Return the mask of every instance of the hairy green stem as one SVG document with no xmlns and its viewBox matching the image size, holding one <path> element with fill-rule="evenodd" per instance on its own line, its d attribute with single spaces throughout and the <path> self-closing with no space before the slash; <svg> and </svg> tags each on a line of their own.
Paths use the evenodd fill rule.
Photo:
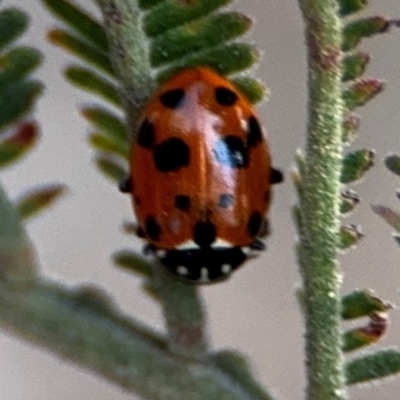
<svg viewBox="0 0 400 400">
<path fill-rule="evenodd" d="M 308 379 L 307 400 L 337 400 L 346 398 L 344 382 L 341 335 L 339 326 L 340 322 L 340 287 L 342 276 L 337 260 L 339 236 L 340 177 L 342 166 L 342 148 L 341 135 L 342 113 L 341 84 L 341 23 L 338 13 L 338 2 L 334 0 L 299 0 L 306 26 L 306 38 L 308 50 L 308 82 L 309 94 L 308 111 L 309 115 L 306 151 L 301 176 L 300 202 L 301 212 L 299 258 L 304 285 L 306 321 L 306 363 Z"/>
<path fill-rule="evenodd" d="M 102 11 L 104 20 L 105 27 L 110 46 L 110 58 L 114 68 L 117 77 L 121 85 L 121 96 L 123 100 L 129 125 L 131 129 L 131 133 L 134 137 L 137 126 L 140 113 L 144 105 L 156 88 L 156 83 L 151 73 L 151 68 L 149 59 L 149 47 L 148 40 L 142 30 L 142 20 L 143 12 L 139 9 L 138 1 L 122 0 L 96 0 Z"/>
<path fill-rule="evenodd" d="M 219 400 L 272 400 L 248 374 L 245 367 L 239 378 L 232 363 L 232 371 L 227 371 L 223 364 L 220 368 L 213 356 L 204 357 L 201 362 L 178 357 L 170 350 L 168 341 L 161 335 L 140 324 L 131 318 L 122 315 L 105 294 L 97 288 L 88 286 L 70 288 L 45 280 L 36 273 L 36 261 L 26 234 L 14 209 L 0 186 L 0 324 L 2 329 L 6 329 L 32 343 L 42 346 L 65 358 L 91 370 L 106 379 L 123 387 L 129 391 L 150 400 L 186 400 L 190 399 Z M 177 292 L 175 299 L 178 303 L 180 288 L 176 286 Z M 163 290 L 173 290 L 175 286 L 171 286 Z M 182 299 L 190 299 L 190 294 Z M 199 316 L 194 313 L 193 319 Z M 169 284 L 164 281 L 159 284 Z"/>
<path fill-rule="evenodd" d="M 205 313 L 203 309 L 198 287 L 179 281 L 174 277 L 167 275 L 162 266 L 156 264 L 157 272 L 155 270 L 157 290 L 163 309 L 164 316 L 169 339 L 169 345 L 172 352 L 189 359 L 204 359 L 207 355 L 208 346 L 207 339 L 205 332 Z"/>
<path fill-rule="evenodd" d="M 121 316 L 98 289 L 84 288 L 77 290 L 65 289 L 58 285 L 42 280 L 27 287 L 16 288 L 11 285 L 0 283 L 0 320 L 3 327 L 36 344 L 46 347 L 62 357 L 88 368 L 106 379 L 123 387 L 129 391 L 149 400 L 186 400 L 190 399 L 219 400 L 271 400 L 260 388 L 256 391 L 253 384 L 243 384 L 214 365 L 213 361 L 200 363 L 180 359 L 172 354 L 163 338 L 130 319 Z"/>
</svg>

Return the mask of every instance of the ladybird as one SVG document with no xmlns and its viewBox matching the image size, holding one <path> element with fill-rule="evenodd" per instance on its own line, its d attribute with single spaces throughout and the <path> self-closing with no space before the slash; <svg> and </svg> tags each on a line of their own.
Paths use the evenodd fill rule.
<svg viewBox="0 0 400 400">
<path fill-rule="evenodd" d="M 228 80 L 207 67 L 199 67 L 181 71 L 160 87 L 143 110 L 130 154 L 130 175 L 122 188 L 132 194 L 134 210 L 138 224 L 138 235 L 147 241 L 146 249 L 154 254 L 168 271 L 181 278 L 196 283 L 204 283 L 222 280 L 244 263 L 249 256 L 265 248 L 264 242 L 260 238 L 268 233 L 267 215 L 271 198 L 271 185 L 282 181 L 282 174 L 272 167 L 268 145 L 254 109 L 244 95 Z"/>
</svg>

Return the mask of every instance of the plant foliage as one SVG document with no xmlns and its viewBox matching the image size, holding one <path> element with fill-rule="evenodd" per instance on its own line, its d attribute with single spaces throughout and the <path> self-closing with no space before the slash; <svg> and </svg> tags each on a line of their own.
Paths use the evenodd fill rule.
<svg viewBox="0 0 400 400">
<path fill-rule="evenodd" d="M 360 126 L 361 117 L 355 112 L 361 107 L 368 103 L 384 90 L 384 85 L 381 80 L 364 76 L 371 59 L 368 53 L 358 49 L 365 39 L 388 31 L 393 24 L 389 18 L 375 16 L 359 18 L 358 13 L 367 7 L 367 0 L 338 0 L 343 27 L 342 34 L 342 49 L 343 53 L 342 72 L 342 98 L 344 108 L 342 126 L 342 142 L 344 146 L 350 146 L 354 141 Z M 388 313 L 390 306 L 376 309 L 371 304 L 379 305 L 387 304 L 382 300 L 363 291 L 347 295 L 343 300 L 343 317 L 353 319 L 367 316 L 367 324 L 347 330 L 343 335 L 343 351 L 352 352 L 375 343 L 383 337 L 388 325 Z M 340 213 L 343 219 L 356 210 L 360 201 L 359 195 L 346 187 L 362 180 L 369 169 L 373 166 L 374 152 L 369 149 L 358 149 L 348 151 L 343 157 L 342 169 L 340 180 L 342 185 Z M 355 361 L 349 361 L 346 368 L 347 374 L 347 383 L 351 384 L 375 379 L 400 372 L 397 361 L 399 353 L 396 349 L 392 352 L 379 352 L 360 357 Z M 340 251 L 354 248 L 363 236 L 360 227 L 353 224 L 347 224 L 343 223 L 340 230 Z M 300 154 L 297 158 L 298 173 L 294 174 L 294 181 L 301 203 L 304 191 L 302 177 L 305 176 L 306 160 Z M 400 217 L 380 206 L 380 214 L 393 226 L 397 226 L 400 237 Z M 295 207 L 293 215 L 300 234 L 304 228 L 300 206 Z M 385 161 L 393 170 L 400 161 L 392 156 Z M 382 353 L 389 359 L 393 359 L 390 369 L 383 368 Z M 373 365 L 375 370 L 373 374 L 369 373 L 364 365 Z M 360 376 L 353 377 L 355 368 Z M 299 260 L 304 257 L 299 248 Z M 362 309 L 363 313 L 359 315 L 354 311 Z M 348 310 L 353 311 L 349 317 Z"/>
<path fill-rule="evenodd" d="M 7 271 L 0 269 L 0 318 L 26 335 L 31 335 L 40 343 L 48 343 L 59 353 L 77 360 L 130 390 L 149 398 L 160 398 L 167 390 L 175 400 L 196 391 L 206 398 L 273 400 L 253 378 L 243 357 L 233 352 L 210 353 L 203 331 L 204 313 L 196 291 L 190 286 L 158 275 L 152 265 L 142 257 L 131 251 L 123 250 L 114 255 L 114 263 L 143 277 L 145 291 L 162 305 L 167 327 L 165 336 L 120 315 L 105 295 L 97 289 L 86 287 L 73 291 L 35 277 L 29 281 L 29 290 L 15 290 L 4 282 Z M 124 81 L 124 73 L 116 67 L 115 58 L 127 56 L 112 36 L 112 17 L 104 24 L 70 0 L 41 0 L 63 25 L 48 32 L 48 40 L 76 58 L 65 70 L 65 78 L 72 84 L 98 98 L 97 104 L 82 107 L 80 111 L 91 126 L 89 142 L 96 152 L 96 164 L 104 175 L 118 182 L 127 175 L 127 163 L 133 123 L 128 111 L 136 117 L 154 89 L 181 68 L 205 65 L 230 78 L 254 104 L 264 97 L 264 86 L 245 72 L 258 61 L 259 53 L 253 46 L 240 40 L 250 29 L 251 21 L 246 15 L 225 9 L 232 0 L 203 0 L 195 2 L 182 2 L 170 0 L 138 0 L 135 17 L 137 23 L 127 29 L 142 29 L 140 37 L 131 41 L 133 53 L 139 49 L 138 69 L 144 67 L 147 79 L 143 81 L 133 73 L 132 87 Z M 31 150 L 38 138 L 37 122 L 27 119 L 43 87 L 32 75 L 41 62 L 41 55 L 36 49 L 15 43 L 28 27 L 27 15 L 14 8 L 0 10 L 0 164 L 0 168 L 5 168 L 18 160 Z M 364 39 L 388 31 L 393 22 L 383 17 L 358 18 L 358 13 L 366 8 L 367 0 L 337 0 L 343 24 L 342 39 L 343 60 L 341 94 L 345 110 L 342 122 L 342 143 L 349 146 L 354 140 L 360 125 L 360 117 L 354 111 L 369 102 L 385 88 L 381 80 L 363 77 L 370 62 L 369 54 L 358 49 Z M 346 321 L 364 319 L 363 324 L 343 332 L 342 348 L 345 353 L 352 353 L 378 342 L 387 330 L 391 305 L 370 291 L 358 290 L 342 297 L 341 318 Z M 27 266 L 34 264 L 19 221 L 33 216 L 52 203 L 65 189 L 59 185 L 50 185 L 28 191 L 11 207 L 0 189 L 0 215 L 8 223 L 0 224 L 0 233 L 12 238 L 9 248 L 16 254 L 11 264 Z M 400 373 L 400 352 L 397 348 L 358 355 L 346 361 L 345 372 L 347 386 L 374 380 Z M 368 149 L 356 149 L 348 152 L 343 159 L 340 178 L 343 187 L 340 210 L 343 218 L 354 211 L 360 202 L 358 195 L 346 186 L 361 180 L 373 164 L 374 152 Z M 345 250 L 354 247 L 363 236 L 358 226 L 342 223 L 340 249 Z M 382 217 L 397 231 L 396 240 L 400 244 L 400 215 L 383 206 L 374 206 L 374 211 Z M 297 156 L 299 173 L 293 175 L 300 200 L 305 189 L 302 185 L 306 160 Z M 392 155 L 386 158 L 387 168 L 400 176 L 400 156 Z M 111 13 L 114 19 L 124 18 L 120 10 L 103 7 L 108 0 L 96 0 L 104 14 Z M 299 231 L 304 227 L 299 205 L 293 212 Z M 13 304 L 13 313 L 9 312 L 8 304 Z M 70 330 L 65 333 L 65 319 Z M 26 271 L 16 268 L 17 275 Z"/>
<path fill-rule="evenodd" d="M 18 39 L 27 31 L 29 20 L 25 13 L 15 8 L 6 8 L 0 11 L 0 142 L 0 168 L 5 168 L 15 163 L 32 150 L 39 138 L 39 129 L 37 123 L 29 117 L 43 88 L 43 84 L 32 76 L 42 62 L 42 54 L 34 48 L 18 44 Z M 35 187 L 25 194 L 22 200 L 17 200 L 16 207 L 22 218 L 32 217 L 48 207 L 52 202 L 58 198 L 63 191 L 63 185 L 53 184 L 45 187 Z"/>
<path fill-rule="evenodd" d="M 220 11 L 222 7 L 230 4 L 231 0 L 203 1 L 185 5 L 178 2 L 164 1 L 139 2 L 140 14 L 146 39 L 145 48 L 154 81 L 159 84 L 167 79 L 179 69 L 193 66 L 206 65 L 224 75 L 236 75 L 231 78 L 249 98 L 253 102 L 260 101 L 264 95 L 264 86 L 243 72 L 254 64 L 258 59 L 258 51 L 251 45 L 238 41 L 239 37 L 247 32 L 251 26 L 251 20 L 241 13 Z M 74 63 L 67 67 L 64 73 L 67 80 L 81 89 L 91 93 L 103 100 L 103 105 L 82 108 L 82 113 L 95 129 L 89 135 L 89 142 L 96 151 L 96 164 L 103 173 L 114 181 L 119 181 L 126 175 L 127 167 L 126 163 L 130 139 L 123 116 L 120 112 L 123 106 L 120 97 L 121 90 L 109 59 L 109 47 L 104 29 L 100 22 L 73 2 L 66 0 L 42 0 L 48 9 L 66 25 L 49 31 L 48 37 L 51 42 L 73 55 L 80 63 Z"/>
<path fill-rule="evenodd" d="M 367 6 L 367 0 L 340 0 L 340 9 L 344 24 L 342 48 L 344 52 L 343 71 L 342 77 L 343 85 L 343 98 L 345 109 L 343 124 L 343 144 L 348 145 L 353 141 L 359 128 L 360 118 L 354 111 L 358 108 L 365 105 L 384 89 L 383 81 L 375 78 L 363 78 L 364 74 L 370 61 L 369 53 L 357 49 L 364 39 L 388 31 L 391 25 L 391 21 L 384 17 L 374 17 L 358 18 L 356 14 Z M 389 304 L 368 291 L 357 291 L 343 298 L 343 318 L 350 319 L 368 316 L 368 320 L 365 325 L 350 329 L 343 334 L 343 350 L 347 352 L 354 351 L 377 342 L 384 336 L 388 325 L 388 312 L 391 308 Z M 400 366 L 398 362 L 400 350 L 384 351 L 380 350 L 349 361 L 346 366 L 347 384 L 353 384 L 361 382 L 370 381 L 400 372 Z M 349 151 L 344 158 L 341 182 L 346 185 L 360 180 L 373 165 L 374 151 L 366 149 Z M 359 229 L 343 225 L 342 230 L 342 248 L 354 247 L 360 238 Z M 352 212 L 359 202 L 358 196 L 351 190 L 351 199 L 358 199 L 355 203 L 351 201 L 350 208 Z M 342 215 L 348 214 L 349 206 L 342 208 Z"/>
</svg>

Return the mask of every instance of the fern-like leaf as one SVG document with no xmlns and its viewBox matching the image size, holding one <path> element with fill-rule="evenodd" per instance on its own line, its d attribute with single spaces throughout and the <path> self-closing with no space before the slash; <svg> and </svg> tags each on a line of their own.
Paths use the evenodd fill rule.
<svg viewBox="0 0 400 400">
<path fill-rule="evenodd" d="M 15 8 L 8 8 L 0 11 L 0 139 L 0 168 L 4 168 L 18 161 L 32 149 L 39 139 L 39 129 L 37 123 L 32 120 L 27 120 L 27 116 L 33 109 L 44 85 L 32 76 L 42 62 L 42 54 L 34 48 L 17 44 L 16 41 L 21 37 L 28 27 L 28 18 L 25 13 Z M 46 190 L 35 188 L 31 190 L 31 194 L 25 197 L 15 205 L 20 214 L 21 218 L 27 218 L 47 208 L 61 193 L 60 185 L 53 185 Z"/>
<path fill-rule="evenodd" d="M 369 17 L 362 19 L 357 19 L 353 16 L 365 8 L 367 4 L 367 0 L 338 0 L 340 13 L 343 19 L 343 42 L 342 47 L 344 54 L 342 65 L 342 78 L 343 86 L 342 97 L 345 111 L 342 126 L 342 138 L 343 144 L 350 144 L 355 138 L 360 125 L 360 117 L 353 113 L 355 109 L 363 106 L 370 101 L 385 88 L 381 80 L 373 78 L 361 78 L 370 62 L 370 57 L 368 53 L 357 49 L 363 39 L 387 31 L 390 26 L 390 20 L 380 17 Z M 373 165 L 374 151 L 367 149 L 350 152 L 344 156 L 341 180 L 342 184 L 349 184 L 360 180 Z M 343 225 L 341 229 L 341 249 L 346 249 L 350 247 L 355 247 L 361 237 L 358 230 L 354 230 L 351 226 Z M 350 201 L 342 199 L 342 216 L 354 209 L 354 204 Z M 352 16 L 351 21 L 346 18 Z M 354 196 L 358 198 L 357 194 L 353 192 Z"/>
<path fill-rule="evenodd" d="M 16 41 L 26 30 L 28 26 L 28 18 L 24 12 L 14 8 L 0 10 L 0 129 L 0 150 L 2 166 L 16 160 L 33 146 L 37 137 L 37 126 L 33 123 L 24 123 L 23 119 L 32 109 L 38 96 L 42 89 L 42 84 L 31 76 L 40 64 L 42 56 L 35 48 L 17 45 Z M 8 129 L 12 124 L 14 127 L 11 133 Z"/>
<path fill-rule="evenodd" d="M 379 79 L 362 77 L 371 60 L 369 54 L 358 49 L 363 40 L 388 31 L 391 25 L 391 21 L 385 17 L 375 16 L 356 19 L 355 14 L 365 8 L 368 0 L 338 0 L 341 15 L 343 19 L 343 34 L 342 49 L 344 53 L 342 75 L 343 88 L 342 95 L 345 110 L 344 115 L 342 140 L 344 144 L 349 144 L 354 140 L 360 124 L 360 117 L 353 113 L 355 109 L 363 106 L 370 101 L 384 89 L 384 83 Z M 388 326 L 388 316 L 387 311 L 391 306 L 369 292 L 363 291 L 357 291 L 343 299 L 343 309 L 342 318 L 351 319 L 368 316 L 367 324 L 346 331 L 343 336 L 343 351 L 348 352 L 357 350 L 381 340 L 385 333 Z M 398 351 L 382 351 L 347 362 L 346 371 L 348 385 L 373 380 L 400 372 Z M 341 180 L 342 184 L 349 184 L 361 179 L 365 173 L 373 164 L 374 151 L 367 149 L 351 151 L 344 156 Z M 351 225 L 343 225 L 341 229 L 341 248 L 346 249 L 355 245 L 361 237 L 357 228 Z M 398 216 L 385 208 L 374 205 L 374 211 L 393 225 L 397 222 Z M 342 209 L 351 211 L 354 207 L 351 199 L 356 198 L 358 203 L 358 196 L 352 191 L 349 199 L 343 196 Z M 351 15 L 351 19 L 345 18 Z"/>
<path fill-rule="evenodd" d="M 154 80 L 153 87 L 163 82 L 180 69 L 202 65 L 207 65 L 223 75 L 231 75 L 232 80 L 247 96 L 253 102 L 261 101 L 265 94 L 265 88 L 261 83 L 243 72 L 258 60 L 258 51 L 251 45 L 237 40 L 251 28 L 251 20 L 242 13 L 219 11 L 232 0 L 203 0 L 192 3 L 148 0 L 137 3 L 139 12 L 138 19 L 142 20 L 143 34 L 146 38 L 145 52 L 147 60 L 138 60 L 139 64 L 143 62 L 149 66 L 147 73 Z M 114 179 L 127 169 L 127 160 L 130 137 L 121 131 L 128 132 L 128 128 L 121 128 L 127 123 L 120 117 L 112 117 L 105 121 L 105 112 L 110 115 L 115 112 L 107 109 L 104 104 L 120 110 L 127 100 L 121 99 L 121 87 L 111 66 L 110 57 L 112 50 L 106 40 L 106 34 L 101 22 L 70 0 L 42 0 L 48 9 L 66 25 L 49 31 L 48 37 L 51 42 L 69 53 L 79 61 L 80 65 L 73 63 L 65 71 L 66 79 L 79 88 L 96 96 L 104 105 L 93 107 L 104 112 L 88 112 L 87 107 L 82 112 L 93 126 L 95 132 L 90 135 L 89 142 L 96 152 L 96 164 L 107 177 Z M 151 91 L 138 102 L 132 102 L 138 108 L 130 114 L 138 115 Z"/>
</svg>

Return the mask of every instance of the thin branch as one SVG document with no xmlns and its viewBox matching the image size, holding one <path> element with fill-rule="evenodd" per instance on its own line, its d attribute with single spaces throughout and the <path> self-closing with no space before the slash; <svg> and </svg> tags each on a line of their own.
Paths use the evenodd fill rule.
<svg viewBox="0 0 400 400">
<path fill-rule="evenodd" d="M 200 296 L 198 287 L 178 281 L 175 277 L 168 276 L 161 265 L 156 265 L 157 271 L 155 271 L 156 287 L 158 298 L 163 308 L 169 346 L 172 352 L 189 359 L 204 359 L 207 355 L 208 346 L 205 330 L 205 314 Z"/>
<path fill-rule="evenodd" d="M 224 399 L 231 400 L 268 400 L 272 398 L 260 392 L 259 396 L 254 394 L 254 389 L 248 389 L 218 368 L 211 362 L 197 363 L 184 361 L 170 353 L 163 338 L 133 321 L 118 314 L 99 290 L 90 288 L 74 291 L 65 289 L 53 283 L 42 281 L 20 289 L 6 284 L 0 283 L 0 318 L 2 326 L 30 341 L 50 349 L 57 354 L 91 370 L 105 378 L 146 399 L 181 400 L 195 399 L 214 400 Z"/>
<path fill-rule="evenodd" d="M 344 382 L 340 327 L 340 296 L 339 292 L 342 276 L 337 260 L 337 251 L 339 240 L 339 213 L 340 199 L 339 195 L 342 153 L 341 131 L 342 117 L 341 80 L 341 23 L 338 13 L 338 2 L 334 0 L 299 0 L 306 26 L 309 72 L 308 78 L 309 96 L 308 111 L 309 115 L 306 153 L 301 170 L 300 195 L 300 234 L 299 257 L 305 290 L 307 373 L 308 377 L 307 398 L 311 400 L 337 400 L 346 398 Z"/>
<path fill-rule="evenodd" d="M 235 363 L 232 362 L 232 373 L 217 365 L 215 357 L 211 355 L 200 362 L 190 362 L 186 359 L 178 357 L 169 350 L 169 345 L 163 336 L 138 323 L 131 318 L 121 315 L 104 293 L 95 287 L 67 288 L 56 283 L 47 281 L 34 274 L 36 264 L 29 243 L 15 211 L 0 186 L 0 265 L 1 269 L 0 282 L 0 321 L 2 327 L 31 342 L 51 350 L 55 353 L 93 371 L 103 377 L 146 399 L 181 400 L 195 399 L 214 400 L 272 400 L 253 379 L 245 367 L 238 378 L 234 369 Z"/>
<path fill-rule="evenodd" d="M 144 105 L 156 88 L 156 84 L 151 74 L 151 68 L 149 59 L 149 47 L 148 40 L 144 34 L 142 28 L 142 17 L 143 13 L 139 8 L 137 1 L 117 0 L 96 0 L 103 14 L 104 23 L 106 30 L 110 46 L 110 58 L 112 63 L 117 77 L 122 86 L 121 96 L 124 102 L 128 123 L 133 133 L 138 123 L 139 115 Z"/>
<path fill-rule="evenodd" d="M 110 55 L 114 68 L 123 88 L 122 98 L 124 98 L 131 131 L 134 134 L 139 112 L 154 90 L 155 82 L 151 75 L 151 68 L 148 55 L 148 40 L 141 29 L 141 12 L 136 1 L 116 0 L 97 0 L 103 14 L 106 29 L 110 44 Z M 197 287 L 179 282 L 164 273 L 159 265 L 155 265 L 155 281 L 153 285 L 162 306 L 169 338 L 170 348 L 178 354 L 190 358 L 203 358 L 208 347 L 204 332 L 204 314 Z"/>
</svg>

